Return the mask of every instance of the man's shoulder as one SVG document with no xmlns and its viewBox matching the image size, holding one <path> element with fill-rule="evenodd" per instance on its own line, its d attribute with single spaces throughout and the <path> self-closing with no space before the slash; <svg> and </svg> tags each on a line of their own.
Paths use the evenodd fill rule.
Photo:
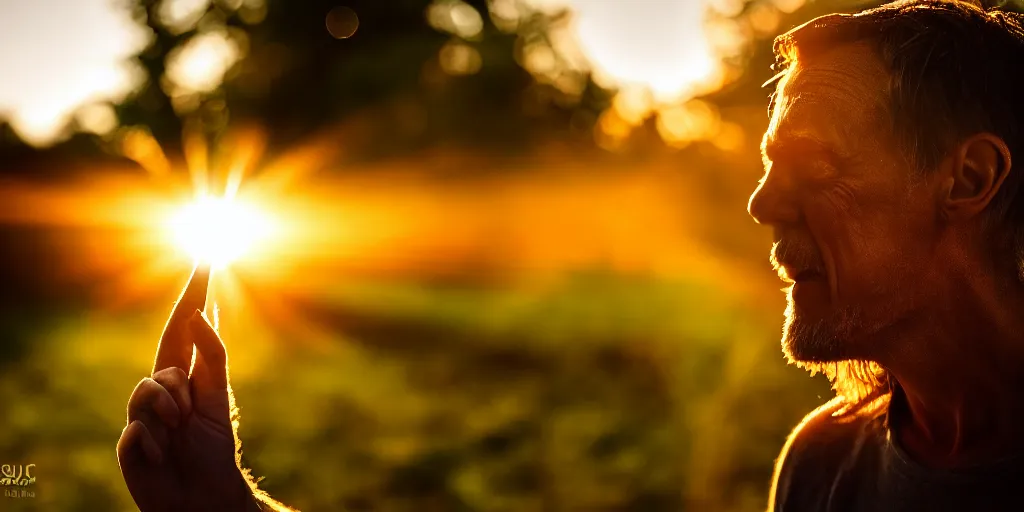
<svg viewBox="0 0 1024 512">
<path fill-rule="evenodd" d="M 856 411 L 850 411 L 843 400 L 836 398 L 819 407 L 807 415 L 791 433 L 781 455 L 803 456 L 810 452 L 818 453 L 822 450 L 842 449 L 842 446 L 855 441 L 863 433 L 865 428 L 878 419 L 877 408 L 866 408 Z"/>
<path fill-rule="evenodd" d="M 771 492 L 771 505 L 776 512 L 794 509 L 784 504 L 805 504 L 819 503 L 823 492 L 834 489 L 843 472 L 851 470 L 861 456 L 864 443 L 881 425 L 877 406 L 853 412 L 847 411 L 845 403 L 837 398 L 816 409 L 805 417 L 790 435 L 776 463 Z M 805 509 L 800 505 L 796 505 L 797 509 Z"/>
</svg>

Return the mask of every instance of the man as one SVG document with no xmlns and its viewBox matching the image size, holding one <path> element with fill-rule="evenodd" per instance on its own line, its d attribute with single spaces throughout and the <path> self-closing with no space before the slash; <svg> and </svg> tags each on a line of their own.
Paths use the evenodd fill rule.
<svg viewBox="0 0 1024 512">
<path fill-rule="evenodd" d="M 963 2 L 893 4 L 856 14 L 820 17 L 777 38 L 775 49 L 781 71 L 762 148 L 766 172 L 747 207 L 754 219 L 775 229 L 773 259 L 783 279 L 792 282 L 783 335 L 784 352 L 794 363 L 830 374 L 839 396 L 807 417 L 791 435 L 777 463 L 769 506 L 775 511 L 975 511 L 1024 509 L 1024 200 L 1021 171 L 1012 164 L 1024 161 L 1024 36 L 1019 15 L 984 10 Z"/>
<path fill-rule="evenodd" d="M 829 374 L 838 397 L 808 416 L 790 437 L 778 461 L 769 508 L 778 511 L 999 510 L 1024 508 L 1024 389 L 1024 199 L 1014 158 L 1024 159 L 1024 30 L 1017 15 L 985 11 L 967 4 L 921 2 L 886 6 L 858 14 L 823 16 L 776 39 L 779 79 L 763 144 L 766 172 L 748 206 L 753 219 L 774 228 L 776 243 L 771 254 L 782 277 L 791 283 L 783 340 L 784 353 L 797 364 Z M 261 494 L 238 467 L 224 348 L 216 334 L 197 310 L 204 306 L 206 273 L 198 271 L 173 312 L 160 343 L 152 378 L 143 379 L 129 400 L 127 426 L 118 444 L 118 458 L 130 492 L 141 510 L 265 510 L 285 508 Z M 194 345 L 197 353 L 190 377 L 186 373 Z"/>
</svg>

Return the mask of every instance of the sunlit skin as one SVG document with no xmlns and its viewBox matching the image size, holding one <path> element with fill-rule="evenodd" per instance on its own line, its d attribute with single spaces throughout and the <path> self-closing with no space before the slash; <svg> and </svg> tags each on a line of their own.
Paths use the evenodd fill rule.
<svg viewBox="0 0 1024 512">
<path fill-rule="evenodd" d="M 779 85 L 773 116 L 763 144 L 767 172 L 749 201 L 749 212 L 757 222 L 773 227 L 776 243 L 772 254 L 784 279 L 797 281 L 787 289 L 789 301 L 783 343 L 786 354 L 797 362 L 810 365 L 850 359 L 874 360 L 891 372 L 906 394 L 910 420 L 893 426 L 900 442 L 915 458 L 934 466 L 954 466 L 988 460 L 1020 448 L 1024 417 L 1017 395 L 1024 377 L 1024 293 L 1009 246 L 982 230 L 984 212 L 1011 167 L 1007 144 L 993 135 L 979 132 L 955 145 L 937 168 L 919 176 L 896 146 L 885 101 L 888 72 L 869 47 L 858 43 L 834 47 L 797 66 Z"/>
<path fill-rule="evenodd" d="M 133 392 L 127 407 L 127 424 L 117 444 L 118 463 L 129 490 L 140 510 L 233 510 L 260 511 L 245 476 L 236 467 L 236 439 L 231 419 L 233 403 L 228 379 L 226 350 L 217 334 L 199 311 L 205 307 L 209 270 L 199 266 L 177 304 L 161 336 L 151 376 L 141 380 Z"/>
<path fill-rule="evenodd" d="M 903 282 L 921 279 L 913 274 L 927 268 L 907 264 L 932 258 L 928 243 L 910 245 L 904 242 L 907 233 L 927 234 L 936 229 L 924 197 L 929 191 L 912 186 L 912 174 L 886 131 L 883 90 L 862 87 L 863 81 L 886 75 L 881 63 L 869 58 L 852 67 L 836 49 L 809 66 L 799 66 L 783 80 L 763 146 L 768 171 L 750 201 L 749 211 L 759 222 L 773 226 L 777 243 L 773 254 L 792 281 L 787 350 L 796 360 L 827 360 L 866 357 L 858 343 L 831 343 L 828 336 L 797 335 L 803 331 L 824 329 L 832 336 L 847 338 L 873 332 L 905 315 L 920 301 L 903 291 L 897 298 L 894 289 L 906 287 Z M 854 52 L 871 52 L 866 47 Z"/>
</svg>

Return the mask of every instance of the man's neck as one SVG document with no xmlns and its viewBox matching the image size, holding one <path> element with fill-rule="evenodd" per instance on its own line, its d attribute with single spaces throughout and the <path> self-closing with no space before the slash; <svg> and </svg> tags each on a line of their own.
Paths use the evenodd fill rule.
<svg viewBox="0 0 1024 512">
<path fill-rule="evenodd" d="M 1016 454 L 1024 454 L 1024 441 L 1020 438 L 1024 431 L 1024 413 L 1021 409 L 1020 397 L 1010 397 L 1004 402 L 984 393 L 973 394 L 965 393 L 943 402 L 932 402 L 912 392 L 903 391 L 902 395 L 894 393 L 890 408 L 890 428 L 903 449 L 917 461 L 926 466 L 947 468 L 980 465 Z M 933 407 L 933 403 L 940 403 L 940 408 Z"/>
<path fill-rule="evenodd" d="M 984 287 L 966 285 L 961 287 L 955 301 L 935 311 L 901 342 L 903 349 L 880 361 L 895 377 L 897 388 L 890 406 L 890 424 L 894 434 L 907 452 L 921 463 L 938 467 L 952 467 L 985 463 L 1015 453 L 1024 453 L 1024 315 L 1024 295 L 996 286 Z"/>
</svg>

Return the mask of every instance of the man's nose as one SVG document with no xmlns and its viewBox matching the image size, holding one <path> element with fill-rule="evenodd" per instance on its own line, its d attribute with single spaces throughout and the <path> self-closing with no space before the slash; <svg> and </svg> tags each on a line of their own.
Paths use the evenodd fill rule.
<svg viewBox="0 0 1024 512">
<path fill-rule="evenodd" d="M 767 172 L 765 177 L 749 198 L 747 211 L 758 224 L 776 225 L 794 222 L 799 219 L 799 211 L 795 199 L 795 191 L 792 180 L 788 179 L 777 172 Z"/>
</svg>

